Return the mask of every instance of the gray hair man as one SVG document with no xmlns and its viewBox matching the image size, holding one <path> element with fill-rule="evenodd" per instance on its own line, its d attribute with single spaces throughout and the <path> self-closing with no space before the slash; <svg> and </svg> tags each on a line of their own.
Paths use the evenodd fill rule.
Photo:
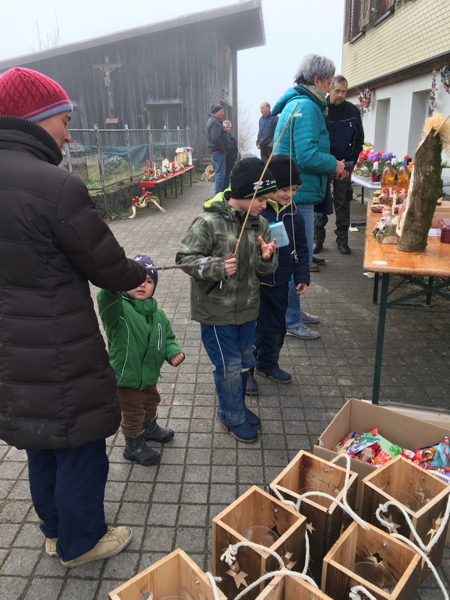
<svg viewBox="0 0 450 600">
<path fill-rule="evenodd" d="M 260 150 L 261 159 L 265 162 L 268 160 L 272 151 L 274 134 L 276 126 L 278 120 L 278 116 L 272 116 L 271 111 L 271 105 L 267 102 L 263 102 L 260 107 L 261 117 L 259 121 L 259 128 L 256 143 L 257 148 Z"/>
<path fill-rule="evenodd" d="M 328 112 L 327 123 L 330 139 L 330 152 L 338 160 L 343 160 L 356 163 L 364 142 L 364 132 L 360 112 L 358 108 L 346 99 L 348 84 L 346 79 L 341 75 L 336 75 L 332 80 L 330 86 L 330 93 L 328 99 Z M 352 198 L 351 176 L 352 170 L 351 168 L 344 179 L 334 179 L 333 184 L 333 201 L 336 218 L 336 226 L 335 233 L 338 250 L 343 254 L 352 253 L 348 244 L 348 232 L 350 224 L 350 202 Z M 324 243 L 326 234 L 325 227 L 328 221 L 328 214 L 323 214 L 316 225 L 314 233 L 314 246 L 313 250 L 315 254 L 321 251 Z M 320 259 L 314 258 L 314 262 L 322 263 Z"/>
</svg>

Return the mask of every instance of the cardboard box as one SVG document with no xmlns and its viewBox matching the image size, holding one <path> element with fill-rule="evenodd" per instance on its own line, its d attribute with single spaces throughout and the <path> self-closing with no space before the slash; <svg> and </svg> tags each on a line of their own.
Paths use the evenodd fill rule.
<svg viewBox="0 0 450 600">
<path fill-rule="evenodd" d="M 368 403 L 355 399 L 349 399 L 322 434 L 313 450 L 314 454 L 326 460 L 331 460 L 338 454 L 333 451 L 343 437 L 353 430 L 360 433 L 377 427 L 381 435 L 393 443 L 405 448 L 415 450 L 422 447 L 438 443 L 446 436 L 450 436 L 450 427 L 442 427 L 402 414 L 397 413 L 393 410 Z M 357 507 L 360 493 L 359 489 L 361 480 L 372 473 L 377 468 L 355 459 L 351 459 L 351 470 L 359 474 L 357 497 Z M 450 534 L 446 540 L 446 546 L 450 548 Z"/>
</svg>

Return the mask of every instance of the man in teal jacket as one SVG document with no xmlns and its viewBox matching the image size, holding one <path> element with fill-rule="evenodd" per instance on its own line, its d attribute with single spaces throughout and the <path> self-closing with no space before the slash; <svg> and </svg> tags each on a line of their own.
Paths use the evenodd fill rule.
<svg viewBox="0 0 450 600">
<path fill-rule="evenodd" d="M 329 137 L 324 117 L 327 109 L 326 95 L 329 91 L 329 86 L 335 71 L 334 63 L 328 58 L 316 55 L 306 55 L 295 75 L 295 86 L 287 90 L 275 105 L 272 111 L 272 115 L 280 114 L 274 138 L 276 144 L 287 122 L 286 130 L 277 147 L 275 154 L 287 154 L 294 160 L 300 171 L 302 185 L 297 191 L 293 199 L 304 219 L 309 253 L 309 260 L 311 264 L 314 236 L 314 205 L 322 203 L 326 196 L 329 175 L 341 178 L 345 172 L 343 163 L 330 154 Z M 314 339 L 319 337 L 320 333 L 311 329 L 307 325 L 319 322 L 319 317 L 310 315 L 301 309 L 299 297 L 296 293 L 295 284 L 291 279 L 289 286 L 289 305 L 286 315 L 287 333 L 302 339 Z"/>
</svg>

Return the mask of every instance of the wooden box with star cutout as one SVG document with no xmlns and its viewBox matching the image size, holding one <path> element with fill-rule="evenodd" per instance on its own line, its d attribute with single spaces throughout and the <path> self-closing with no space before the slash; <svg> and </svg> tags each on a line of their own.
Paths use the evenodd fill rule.
<svg viewBox="0 0 450 600">
<path fill-rule="evenodd" d="M 269 547 L 281 556 L 287 569 L 303 569 L 305 550 L 305 536 L 306 518 L 256 486 L 253 486 L 212 520 L 212 570 L 214 575 L 223 578 L 220 587 L 228 599 L 233 599 L 246 587 L 268 572 L 280 569 L 278 561 L 266 551 L 245 547 L 239 548 L 233 567 L 219 559 L 230 545 L 243 541 L 251 541 Z M 246 600 L 254 600 L 264 588 L 266 581 L 245 596 Z"/>
<path fill-rule="evenodd" d="M 169 597 L 179 597 L 185 600 L 214 600 L 213 592 L 209 581 L 205 574 L 189 556 L 182 549 L 177 549 L 109 593 L 109 600 L 141 600 L 144 595 L 149 600 L 159 600 Z M 227 600 L 223 594 L 219 591 L 220 600 Z"/>
<path fill-rule="evenodd" d="M 335 600 L 347 600 L 352 587 L 362 585 L 378 600 L 411 600 L 415 598 L 419 583 L 421 564 L 421 558 L 412 548 L 372 525 L 368 525 L 369 531 L 365 530 L 354 521 L 346 530 L 330 550 L 324 559 L 321 590 Z"/>
<path fill-rule="evenodd" d="M 450 486 L 430 472 L 426 470 L 399 455 L 362 480 L 361 484 L 360 511 L 362 518 L 378 527 L 383 528 L 376 516 L 376 511 L 380 505 L 389 500 L 396 500 L 404 507 L 423 543 L 428 545 L 438 529 L 445 511 L 450 493 Z M 383 516 L 386 520 L 392 523 L 396 532 L 416 543 L 404 516 L 401 511 L 390 506 L 388 512 Z M 443 554 L 448 525 L 428 556 L 435 567 L 440 566 Z M 420 581 L 424 580 L 432 571 L 424 564 L 421 575 Z"/>
<path fill-rule="evenodd" d="M 327 494 L 341 501 L 344 493 L 344 486 L 346 470 L 340 466 L 333 464 L 310 453 L 301 450 L 289 464 L 271 483 L 271 488 L 276 488 L 286 500 L 296 502 L 299 495 L 309 492 L 319 491 Z M 310 562 L 309 573 L 315 581 L 320 581 L 324 556 L 336 541 L 342 532 L 351 524 L 352 520 L 340 507 L 329 499 L 318 496 L 309 496 L 301 501 L 300 511 L 307 519 L 306 528 L 310 536 L 311 558 Z M 357 474 L 351 472 L 349 483 L 349 491 L 347 497 L 350 507 L 355 508 L 357 484 Z"/>
<path fill-rule="evenodd" d="M 273 578 L 256 600 L 333 600 L 328 596 L 307 582 L 299 578 L 292 576 L 278 576 Z"/>
</svg>

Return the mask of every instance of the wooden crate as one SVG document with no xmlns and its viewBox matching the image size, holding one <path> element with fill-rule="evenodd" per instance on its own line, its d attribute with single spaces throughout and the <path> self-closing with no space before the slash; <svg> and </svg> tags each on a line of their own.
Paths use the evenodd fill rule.
<svg viewBox="0 0 450 600">
<path fill-rule="evenodd" d="M 331 598 L 305 581 L 300 579 L 289 576 L 281 577 L 277 576 L 272 580 L 257 598 L 257 600 L 332 600 Z"/>
<path fill-rule="evenodd" d="M 278 561 L 268 553 L 250 548 L 239 548 L 233 572 L 226 562 L 219 560 L 228 545 L 247 540 L 239 533 L 250 526 L 264 526 L 276 532 L 280 537 L 270 548 L 279 554 L 283 559 L 287 568 L 297 570 L 303 568 L 304 562 L 306 518 L 257 487 L 253 486 L 212 520 L 212 565 L 213 575 L 224 578 L 220 586 L 227 598 L 232 599 L 247 585 L 255 581 L 267 572 L 274 571 L 280 568 Z M 246 600 L 254 600 L 267 583 L 263 583 L 246 595 Z"/>
<path fill-rule="evenodd" d="M 415 597 L 419 582 L 421 557 L 410 547 L 370 524 L 367 532 L 354 521 L 347 529 L 335 544 L 324 559 L 321 590 L 335 600 L 347 600 L 352 586 L 362 585 L 374 596 L 379 600 L 411 600 Z M 353 565 L 362 562 L 367 562 L 382 566 L 393 575 L 397 583 L 390 593 L 374 585 L 350 570 Z"/>
<path fill-rule="evenodd" d="M 283 471 L 273 480 L 272 485 L 282 494 L 285 499 L 296 501 L 296 497 L 292 496 L 290 492 L 298 494 L 308 491 L 319 491 L 327 493 L 342 501 L 346 470 L 338 466 L 305 451 L 300 451 Z M 327 499 L 319 496 L 311 496 L 301 501 L 300 511 L 307 519 L 307 528 L 310 533 L 311 559 L 309 573 L 316 582 L 320 582 L 322 571 L 323 558 L 339 537 L 342 532 L 352 523 L 352 519 L 338 506 Z M 355 508 L 357 483 L 357 473 L 350 473 L 348 500 L 350 507 Z"/>
<path fill-rule="evenodd" d="M 403 505 L 424 544 L 428 544 L 439 527 L 447 505 L 450 492 L 450 486 L 430 472 L 423 469 L 405 458 L 399 456 L 384 465 L 362 480 L 361 486 L 360 511 L 362 518 L 376 526 L 384 529 L 376 517 L 375 513 L 379 506 L 389 500 L 396 500 Z M 390 507 L 388 513 L 385 513 L 385 518 L 395 523 L 396 532 L 417 543 L 402 513 L 394 507 Z M 429 557 L 434 566 L 439 566 L 442 560 L 445 544 L 447 529 L 445 529 L 439 540 L 430 552 Z M 420 579 L 420 583 L 432 572 L 424 562 Z"/>
<path fill-rule="evenodd" d="M 146 592 L 151 592 L 153 600 L 160 600 L 168 596 L 179 596 L 188 600 L 213 600 L 213 593 L 209 581 L 203 572 L 189 556 L 182 549 L 177 549 L 152 565 L 125 583 L 109 593 L 109 600 L 139 600 Z M 225 596 L 220 592 L 221 600 L 226 600 Z"/>
</svg>

